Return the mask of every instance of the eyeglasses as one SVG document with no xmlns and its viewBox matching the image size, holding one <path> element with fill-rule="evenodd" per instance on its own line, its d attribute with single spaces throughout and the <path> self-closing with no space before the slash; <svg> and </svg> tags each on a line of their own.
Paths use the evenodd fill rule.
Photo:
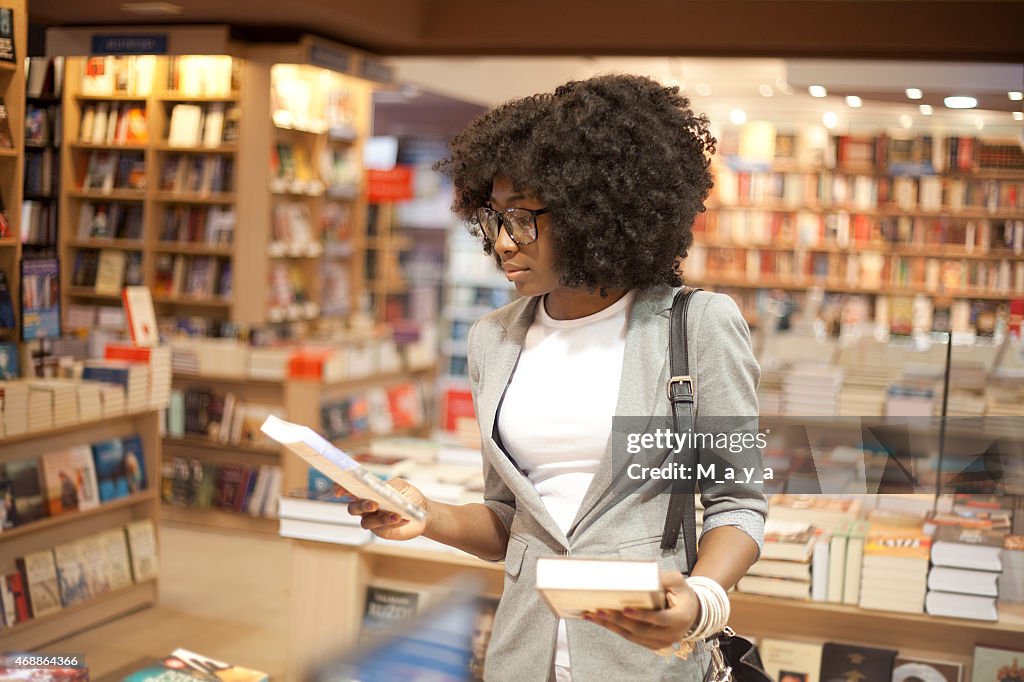
<svg viewBox="0 0 1024 682">
<path fill-rule="evenodd" d="M 537 240 L 537 216 L 550 212 L 548 208 L 534 210 L 523 208 L 513 207 L 500 212 L 488 207 L 480 207 L 476 212 L 469 225 L 470 233 L 474 236 L 482 236 L 492 244 L 496 242 L 499 234 L 499 230 L 503 226 L 511 239 L 518 245 L 527 245 Z"/>
</svg>

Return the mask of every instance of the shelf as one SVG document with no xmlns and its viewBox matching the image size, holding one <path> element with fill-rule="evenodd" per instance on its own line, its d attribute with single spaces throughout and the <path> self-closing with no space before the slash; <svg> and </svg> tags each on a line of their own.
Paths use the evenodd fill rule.
<svg viewBox="0 0 1024 682">
<path fill-rule="evenodd" d="M 255 517 L 244 513 L 227 511 L 212 507 L 200 509 L 174 506 L 165 503 L 161 505 L 160 516 L 161 523 L 172 526 L 211 528 L 222 530 L 249 532 L 264 535 L 278 536 L 279 522 L 278 518 Z"/>
<path fill-rule="evenodd" d="M 76 239 L 78 240 L 68 240 L 67 245 L 72 248 L 112 248 L 124 250 L 140 251 L 144 249 L 144 242 L 140 240 L 108 239 Z"/>
<path fill-rule="evenodd" d="M 173 296 L 163 295 L 153 295 L 154 303 L 158 303 L 215 308 L 223 308 L 230 307 L 232 303 L 228 300 L 209 297 L 203 298 L 196 298 L 184 295 Z"/>
<path fill-rule="evenodd" d="M 32 431 L 16 435 L 10 435 L 0 438 L 0 448 L 13 444 L 27 442 L 94 428 L 115 425 L 121 422 L 130 422 L 151 414 L 154 410 L 147 409 L 95 420 L 80 422 L 70 425 L 39 431 Z M 1 537 L 9 537 L 4 532 Z"/>
<path fill-rule="evenodd" d="M 255 446 L 243 444 L 220 443 L 206 438 L 186 436 L 182 438 L 177 438 L 166 436 L 162 439 L 166 445 L 206 449 L 247 454 L 276 457 L 280 456 L 281 451 L 275 448 Z"/>
<path fill-rule="evenodd" d="M 19 158 L 19 151 L 16 149 L 0 149 L 0 158 Z"/>
<path fill-rule="evenodd" d="M 755 211 L 759 212 L 831 214 L 842 213 L 872 217 L 902 217 L 943 218 L 967 220 L 1012 220 L 1022 218 L 1021 213 L 1007 212 L 988 212 L 983 210 L 971 211 L 952 211 L 947 208 L 934 211 L 913 209 L 905 210 L 896 207 L 870 208 L 859 208 L 852 206 L 835 206 L 829 207 L 772 203 L 767 200 L 753 203 L 722 204 L 716 202 L 707 204 L 708 211 Z"/>
<path fill-rule="evenodd" d="M 18 239 L 13 237 L 8 237 L 0 239 L 0 248 L 7 247 L 16 247 L 19 243 Z"/>
<path fill-rule="evenodd" d="M 70 144 L 69 147 L 74 150 L 80 150 L 84 151 L 89 150 L 124 151 L 136 152 L 145 151 L 146 145 L 142 144 L 94 143 L 88 143 L 76 142 Z"/>
<path fill-rule="evenodd" d="M 157 489 L 150 488 L 142 492 L 126 497 L 103 503 L 94 508 L 82 511 L 65 513 L 55 516 L 48 517 L 3 531 L 1 540 L 8 540 L 23 535 L 41 532 L 62 525 L 74 523 L 80 520 L 153 501 L 157 498 Z"/>
<path fill-rule="evenodd" d="M 91 288 L 76 286 L 66 287 L 66 292 L 70 297 L 85 298 L 89 298 L 101 300 L 117 301 L 121 300 L 121 294 L 110 294 L 100 293 Z"/>
<path fill-rule="evenodd" d="M 231 246 L 225 246 L 209 245 L 200 243 L 180 242 L 158 242 L 152 251 L 159 253 L 170 253 L 200 255 L 206 255 L 224 257 L 230 257 L 234 254 Z"/>
<path fill-rule="evenodd" d="M 238 101 L 240 96 L 238 92 L 233 92 L 226 95 L 210 96 L 189 96 L 181 93 L 169 92 L 158 95 L 157 99 L 164 102 L 183 102 L 206 103 L 212 103 L 223 102 L 228 103 Z"/>
<path fill-rule="evenodd" d="M 969 254 L 964 246 L 948 244 L 896 245 L 885 243 L 852 244 L 846 248 L 833 244 L 810 245 L 796 244 L 747 244 L 711 241 L 695 237 L 694 245 L 706 248 L 756 250 L 784 252 L 801 252 L 855 254 L 870 252 L 880 253 L 886 256 L 907 256 L 925 258 L 954 258 L 974 260 L 1005 260 L 1024 259 L 1024 254 L 1005 249 L 982 252 L 979 247 Z"/>
<path fill-rule="evenodd" d="M 12 72 L 16 71 L 18 67 L 16 63 L 0 62 L 0 72 Z"/>
<path fill-rule="evenodd" d="M 145 190 L 115 189 L 109 192 L 105 192 L 93 190 L 72 190 L 68 191 L 67 196 L 71 198 L 80 199 L 85 199 L 101 201 L 112 201 L 141 202 L 145 200 L 146 194 Z"/>
<path fill-rule="evenodd" d="M 755 281 L 742 278 L 702 277 L 687 277 L 688 283 L 714 287 L 731 287 L 753 289 L 766 289 L 803 290 L 811 288 L 820 288 L 828 292 L 840 293 L 895 296 L 920 294 L 933 297 L 991 300 L 1003 301 L 1023 295 L 1019 293 L 1009 292 L 1003 293 L 981 292 L 974 293 L 969 290 L 941 291 L 930 291 L 922 287 L 897 287 L 886 285 L 887 289 L 883 290 L 852 286 L 812 280 L 795 281 L 785 281 L 761 277 Z"/>
<path fill-rule="evenodd" d="M 203 154 L 234 154 L 238 152 L 238 144 L 223 144 L 215 147 L 193 146 L 184 147 L 165 144 L 158 144 L 153 147 L 156 151 L 163 152 Z"/>
<path fill-rule="evenodd" d="M 81 101 L 116 101 L 139 102 L 144 102 L 150 97 L 146 95 L 110 94 L 82 94 L 80 93 L 75 95 L 75 99 Z"/>
<path fill-rule="evenodd" d="M 204 374 L 197 374 L 175 370 L 173 373 L 173 380 L 188 383 L 200 383 L 204 382 L 237 384 L 241 386 L 254 386 L 282 388 L 287 380 L 287 377 L 280 380 L 274 380 L 251 378 L 247 376 L 223 376 Z"/>
<path fill-rule="evenodd" d="M 963 170 L 948 170 L 931 173 L 904 173 L 870 167 L 853 168 L 810 166 L 801 165 L 794 163 L 776 162 L 763 168 L 744 168 L 736 169 L 729 167 L 729 159 L 722 162 L 731 172 L 747 172 L 759 174 L 787 174 L 808 175 L 827 174 L 853 176 L 884 177 L 901 177 L 920 178 L 925 177 L 977 179 L 1024 179 L 1024 169 L 985 169 Z"/>
<path fill-rule="evenodd" d="M 26 101 L 30 103 L 39 104 L 60 104 L 62 100 L 61 95 L 51 94 L 42 94 L 40 95 L 26 95 Z"/>
<path fill-rule="evenodd" d="M 24 201 L 49 202 L 57 201 L 60 197 L 53 195 L 47 195 L 26 193 L 22 196 Z"/>
<path fill-rule="evenodd" d="M 0 644 L 4 650 L 33 650 L 51 642 L 57 641 L 125 614 L 156 604 L 158 591 L 156 580 L 151 580 L 106 593 L 93 599 L 64 608 L 57 612 L 0 630 Z"/>
<path fill-rule="evenodd" d="M 206 205 L 225 205 L 235 203 L 235 193 L 220 193 L 207 195 L 164 192 L 156 192 L 153 196 L 153 200 L 164 203 L 195 204 Z"/>
</svg>

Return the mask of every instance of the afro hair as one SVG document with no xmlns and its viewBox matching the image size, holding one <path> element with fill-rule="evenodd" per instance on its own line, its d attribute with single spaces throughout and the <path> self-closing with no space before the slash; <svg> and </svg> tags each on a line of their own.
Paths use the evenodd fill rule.
<svg viewBox="0 0 1024 682">
<path fill-rule="evenodd" d="M 677 266 L 692 244 L 692 226 L 713 185 L 709 162 L 717 141 L 710 134 L 707 116 L 695 114 L 677 87 L 665 87 L 644 76 L 608 75 L 563 84 L 553 92 L 510 101 L 479 117 L 449 143 L 450 154 L 434 167 L 452 180 L 455 190 L 454 213 L 469 222 L 478 208 L 488 204 L 494 177 L 508 177 L 516 188 L 541 200 L 550 211 L 556 266 L 563 286 L 590 290 L 612 288 L 643 288 L 656 285 L 677 286 L 681 280 Z M 485 241 L 484 252 L 493 253 L 492 245 Z"/>
</svg>

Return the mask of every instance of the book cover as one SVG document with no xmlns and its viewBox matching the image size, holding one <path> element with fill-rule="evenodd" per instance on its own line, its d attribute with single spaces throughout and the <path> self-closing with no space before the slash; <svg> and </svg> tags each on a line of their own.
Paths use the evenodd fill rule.
<svg viewBox="0 0 1024 682">
<path fill-rule="evenodd" d="M 493 630 L 495 615 L 499 603 L 498 599 L 481 597 L 476 600 L 477 611 L 470 644 L 471 648 L 471 658 L 469 664 L 470 679 L 475 682 L 484 680 L 483 676 L 486 660 L 486 655 Z"/>
<path fill-rule="evenodd" d="M 948 662 L 948 660 L 932 660 L 928 658 L 918 658 L 906 656 L 897 656 L 894 664 L 892 682 L 960 682 L 964 677 L 964 668 L 961 664 Z"/>
<path fill-rule="evenodd" d="M 779 682 L 818 682 L 822 656 L 822 645 L 766 638 L 759 642 L 758 646 L 765 671 Z"/>
<path fill-rule="evenodd" d="M 171 655 L 159 660 L 149 660 L 134 664 L 130 670 L 117 671 L 117 679 L 128 682 L 267 682 L 269 678 L 266 673 L 242 667 L 207 657 L 189 650 L 179 648 L 173 651 Z"/>
<path fill-rule="evenodd" d="M 2 584 L 1 591 L 6 622 L 9 624 L 25 622 L 31 619 L 28 596 L 25 585 L 23 576 L 21 572 L 14 572 L 0 577 Z"/>
<path fill-rule="evenodd" d="M 843 644 L 832 642 L 826 642 L 823 647 L 820 680 L 824 682 L 847 682 L 852 679 L 865 681 L 872 680 L 886 681 L 891 679 L 896 651 L 885 649 Z"/>
<path fill-rule="evenodd" d="M 99 533 L 95 536 L 102 550 L 106 569 L 106 578 L 111 590 L 121 589 L 133 584 L 131 561 L 124 528 L 114 528 Z"/>
<path fill-rule="evenodd" d="M 626 608 L 659 609 L 665 607 L 665 592 L 662 586 L 657 562 L 610 559 L 544 558 L 536 560 L 536 588 L 553 613 L 562 618 L 582 618 L 584 611 L 595 611 L 599 609 L 622 610 Z M 510 543 L 508 553 L 523 552 L 523 542 Z"/>
<path fill-rule="evenodd" d="M 14 141 L 10 125 L 9 112 L 7 106 L 0 97 L 0 149 L 10 150 L 14 148 Z"/>
<path fill-rule="evenodd" d="M 392 589 L 372 584 L 367 586 L 362 628 L 363 634 L 389 629 L 397 623 L 413 619 L 420 607 L 421 591 L 416 591 Z"/>
<path fill-rule="evenodd" d="M 16 63 L 16 51 L 14 27 L 14 12 L 13 8 L 4 7 L 0 9 L 0 62 L 10 63 L 12 64 Z"/>
<path fill-rule="evenodd" d="M 0 328 L 12 329 L 16 327 L 15 315 L 11 293 L 6 273 L 3 269 L 0 269 Z"/>
<path fill-rule="evenodd" d="M 45 256 L 36 258 L 23 257 L 21 261 L 21 335 L 23 341 L 60 337 L 61 332 L 60 283 L 60 266 L 58 258 Z"/>
<path fill-rule="evenodd" d="M 123 438 L 122 442 L 124 455 L 123 474 L 125 478 L 129 494 L 139 493 L 145 489 L 147 480 L 146 475 L 144 454 L 141 435 L 135 434 Z"/>
<path fill-rule="evenodd" d="M 975 645 L 971 678 L 972 682 L 1019 682 L 1024 679 L 1024 650 L 1012 650 L 979 646 Z"/>
<path fill-rule="evenodd" d="M 16 344 L 12 342 L 0 342 L 0 381 L 8 381 L 13 379 L 17 379 L 20 375 L 18 354 L 18 348 Z"/>
<path fill-rule="evenodd" d="M 100 499 L 104 502 L 127 496 L 129 492 L 124 470 L 125 462 L 123 445 L 120 439 L 114 438 L 93 443 L 91 447 L 97 476 Z"/>
<path fill-rule="evenodd" d="M 53 549 L 59 580 L 60 598 L 62 604 L 65 608 L 90 599 L 94 596 L 91 591 L 86 574 L 84 540 L 76 540 L 59 545 Z"/>
<path fill-rule="evenodd" d="M 152 520 L 146 519 L 128 524 L 126 528 L 131 559 L 132 574 L 136 583 L 154 579 L 158 576 L 159 570 L 155 529 Z"/>
<path fill-rule="evenodd" d="M 30 610 L 33 618 L 38 618 L 45 615 L 56 612 L 62 609 L 57 572 L 53 551 L 49 549 L 29 554 L 17 560 L 19 570 L 23 576 L 27 591 Z"/>
<path fill-rule="evenodd" d="M 159 340 L 159 335 L 152 298 L 149 288 L 144 286 L 128 286 L 123 290 L 122 297 L 132 342 L 137 346 L 146 347 L 154 346 Z"/>
<path fill-rule="evenodd" d="M 42 464 L 49 514 L 52 516 L 71 511 L 84 510 L 97 506 L 100 501 L 95 466 L 89 446 L 83 445 L 44 454 L 42 458 Z"/>
<path fill-rule="evenodd" d="M 10 487 L 14 503 L 14 525 L 19 526 L 46 516 L 46 512 L 38 460 L 32 458 L 0 463 L 0 479 L 5 478 L 10 481 Z M 7 472 L 5 477 L 2 472 Z"/>
<path fill-rule="evenodd" d="M 126 252 L 119 249 L 104 249 L 100 251 L 96 278 L 94 286 L 97 293 L 116 295 L 120 293 L 123 284 L 126 267 Z"/>
<path fill-rule="evenodd" d="M 6 468 L 3 464 L 0 464 L 0 532 L 7 529 L 13 528 L 17 523 L 17 517 L 13 486 L 13 482 L 8 475 Z"/>
</svg>

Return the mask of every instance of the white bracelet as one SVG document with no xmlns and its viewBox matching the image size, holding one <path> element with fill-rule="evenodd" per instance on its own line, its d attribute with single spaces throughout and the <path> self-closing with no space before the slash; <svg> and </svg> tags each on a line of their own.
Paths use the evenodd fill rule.
<svg viewBox="0 0 1024 682">
<path fill-rule="evenodd" d="M 694 625 L 684 638 L 685 641 L 700 641 L 720 632 L 728 623 L 731 612 L 731 606 L 725 590 L 715 580 L 702 576 L 695 576 L 686 578 L 687 583 L 694 591 L 700 607 L 700 613 Z"/>
</svg>

